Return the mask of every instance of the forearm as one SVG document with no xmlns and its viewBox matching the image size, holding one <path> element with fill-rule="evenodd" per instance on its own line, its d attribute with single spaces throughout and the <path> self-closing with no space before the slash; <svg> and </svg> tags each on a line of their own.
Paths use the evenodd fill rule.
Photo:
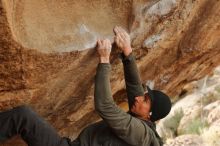
<svg viewBox="0 0 220 146">
<path fill-rule="evenodd" d="M 127 56 L 121 54 L 122 62 L 123 62 L 124 72 L 126 87 L 127 94 L 129 102 L 129 106 L 131 106 L 130 103 L 133 103 L 135 99 L 133 99 L 137 96 L 143 96 L 144 94 L 144 89 L 143 89 L 140 77 L 138 70 L 138 68 L 135 60 L 135 56 L 131 53 Z"/>
<path fill-rule="evenodd" d="M 110 64 L 107 64 L 99 63 L 97 68 L 97 72 L 95 78 L 95 90 L 94 94 L 95 108 L 98 113 L 103 119 L 105 121 L 114 129 L 120 129 L 124 126 L 127 125 L 129 125 L 122 122 L 123 121 L 125 122 L 130 121 L 130 118 L 128 118 L 128 114 L 121 110 L 115 103 L 112 96 L 110 84 L 110 72 L 111 68 Z"/>
<path fill-rule="evenodd" d="M 121 57 L 123 63 L 124 69 L 125 80 L 130 83 L 135 84 L 140 84 L 141 86 L 141 81 L 140 76 L 138 70 L 137 64 L 136 63 L 135 56 L 131 53 L 127 56 L 123 55 L 123 54 L 122 52 Z"/>
<path fill-rule="evenodd" d="M 104 107 L 107 105 L 105 104 L 110 105 L 113 103 L 112 95 L 110 85 L 110 77 L 111 65 L 108 63 L 99 63 L 98 65 L 96 74 L 95 79 L 95 90 L 94 95 L 95 99 L 95 106 L 96 110 L 102 112 Z"/>
</svg>

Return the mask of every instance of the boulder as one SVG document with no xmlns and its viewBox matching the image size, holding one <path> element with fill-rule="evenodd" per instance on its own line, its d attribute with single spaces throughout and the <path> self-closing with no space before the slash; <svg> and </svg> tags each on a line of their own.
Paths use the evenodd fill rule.
<svg viewBox="0 0 220 146">
<path fill-rule="evenodd" d="M 163 146 L 199 146 L 203 145 L 203 141 L 200 136 L 196 135 L 191 135 L 191 134 L 189 135 L 185 135 L 179 136 L 174 139 L 167 140 L 166 144 Z"/>
</svg>

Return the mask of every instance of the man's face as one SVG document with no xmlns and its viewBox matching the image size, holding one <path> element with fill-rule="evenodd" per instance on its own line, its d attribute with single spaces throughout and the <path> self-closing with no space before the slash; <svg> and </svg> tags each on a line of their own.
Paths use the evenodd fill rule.
<svg viewBox="0 0 220 146">
<path fill-rule="evenodd" d="M 144 95 L 146 96 L 139 96 L 135 97 L 135 102 L 131 109 L 132 112 L 140 116 L 142 118 L 147 119 L 151 118 L 150 117 L 151 101 L 149 95 L 147 94 Z"/>
</svg>

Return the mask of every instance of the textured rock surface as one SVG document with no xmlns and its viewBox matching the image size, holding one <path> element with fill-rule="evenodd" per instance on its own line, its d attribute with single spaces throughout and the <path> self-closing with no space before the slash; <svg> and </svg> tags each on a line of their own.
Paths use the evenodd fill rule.
<svg viewBox="0 0 220 146">
<path fill-rule="evenodd" d="M 46 119 L 59 131 L 61 135 L 73 138 L 79 133 L 82 128 L 98 119 L 93 107 L 93 78 L 98 60 L 97 60 L 94 47 L 96 38 L 103 37 L 113 38 L 112 29 L 114 25 L 121 25 L 129 31 L 132 37 L 132 45 L 135 49 L 135 52 L 143 83 L 152 83 L 156 89 L 162 89 L 172 96 L 181 94 L 182 89 L 185 84 L 199 79 L 212 72 L 213 68 L 220 64 L 220 12 L 220 1 L 216 0 L 141 0 L 137 1 L 127 0 L 120 1 L 114 0 L 86 0 L 78 1 L 62 0 L 58 2 L 46 0 L 24 0 L 16 1 L 0 0 L 0 7 L 0 109 L 5 110 L 20 104 L 27 104 L 31 106 L 41 115 Z M 122 66 L 117 55 L 117 51 L 113 49 L 111 61 L 112 63 L 112 75 L 111 79 L 113 95 L 115 97 L 124 97 L 124 84 Z M 9 145 L 19 145 L 16 137 L 14 141 L 9 141 Z"/>
<path fill-rule="evenodd" d="M 175 103 L 169 115 L 165 118 L 160 121 L 157 126 L 158 132 L 164 139 L 167 145 L 192 145 L 194 144 L 187 143 L 192 141 L 192 137 L 187 135 L 196 135 L 196 139 L 200 138 L 199 139 L 203 142 L 195 144 L 196 145 L 212 146 L 216 146 L 220 144 L 219 136 L 220 132 L 219 122 L 220 122 L 219 110 L 220 94 L 220 66 L 214 72 L 214 74 L 210 77 L 206 77 L 203 79 L 192 83 L 195 88 L 193 92 L 187 95 L 180 100 Z M 181 108 L 183 112 L 174 112 Z M 187 142 L 187 138 L 189 138 Z"/>
<path fill-rule="evenodd" d="M 217 120 L 219 119 L 220 115 L 220 107 L 219 106 L 217 107 L 211 111 L 208 115 L 207 119 L 208 123 L 213 123 Z"/>
<path fill-rule="evenodd" d="M 201 109 L 202 109 L 200 105 L 196 105 L 192 107 L 187 109 L 184 113 L 184 115 L 181 119 L 178 127 L 177 132 L 178 135 L 183 134 L 189 125 L 191 125 L 193 120 L 194 119 L 198 118 L 201 114 Z"/>
<path fill-rule="evenodd" d="M 183 135 L 181 136 L 174 138 L 176 139 L 171 140 L 166 144 L 164 145 L 167 146 L 199 146 L 204 145 L 202 139 L 197 135 Z"/>
<path fill-rule="evenodd" d="M 202 137 L 207 145 L 208 146 L 212 146 L 210 145 L 215 146 L 216 146 L 220 145 L 220 138 L 219 140 L 220 134 L 220 117 L 218 120 L 213 123 L 210 127 L 203 132 Z"/>
</svg>

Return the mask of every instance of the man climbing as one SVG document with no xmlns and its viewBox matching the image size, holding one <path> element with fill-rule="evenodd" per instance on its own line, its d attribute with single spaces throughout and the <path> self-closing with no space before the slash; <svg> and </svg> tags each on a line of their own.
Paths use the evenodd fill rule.
<svg viewBox="0 0 220 146">
<path fill-rule="evenodd" d="M 95 78 L 95 90 L 94 94 L 95 108 L 98 113 L 103 120 L 94 124 L 92 124 L 85 128 L 75 140 L 71 142 L 68 138 L 60 137 L 52 127 L 28 107 L 26 106 L 20 106 L 10 110 L 0 113 L 0 142 L 10 138 L 15 135 L 20 134 L 24 141 L 30 146 L 160 146 L 162 143 L 155 129 L 154 122 L 165 117 L 170 112 L 171 104 L 169 97 L 165 94 L 159 91 L 148 88 L 148 93 L 145 94 L 142 86 L 135 61 L 135 58 L 132 52 L 130 41 L 130 37 L 125 30 L 119 27 L 114 28 L 116 46 L 122 50 L 121 57 L 123 63 L 129 107 L 129 113 L 125 112 L 116 105 L 113 100 L 110 87 L 110 76 L 111 66 L 109 60 L 112 46 L 110 40 L 106 39 L 97 41 L 97 51 L 99 55 L 99 61 Z"/>
</svg>

